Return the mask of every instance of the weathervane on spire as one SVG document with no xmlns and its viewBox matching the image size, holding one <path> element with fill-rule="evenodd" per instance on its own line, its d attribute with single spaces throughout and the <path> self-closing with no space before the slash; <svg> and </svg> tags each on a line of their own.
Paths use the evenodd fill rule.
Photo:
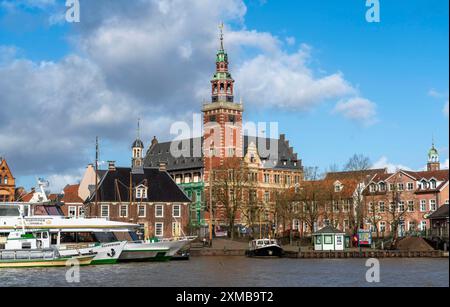
<svg viewBox="0 0 450 307">
<path fill-rule="evenodd" d="M 224 50 L 223 38 L 223 34 L 224 24 L 222 21 L 220 25 L 219 23 L 220 36 L 221 48 L 221 50 Z"/>
</svg>

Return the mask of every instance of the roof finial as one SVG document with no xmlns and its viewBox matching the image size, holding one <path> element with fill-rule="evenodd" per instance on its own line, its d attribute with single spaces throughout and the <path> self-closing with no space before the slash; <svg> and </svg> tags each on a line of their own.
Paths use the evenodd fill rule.
<svg viewBox="0 0 450 307">
<path fill-rule="evenodd" d="M 137 123 L 137 139 L 140 139 L 140 118 L 138 118 Z"/>
<path fill-rule="evenodd" d="M 219 50 L 224 50 L 223 38 L 223 34 L 224 24 L 222 21 L 220 25 L 219 23 L 220 35 L 220 45 L 221 43 L 220 47 L 221 49 Z"/>
</svg>

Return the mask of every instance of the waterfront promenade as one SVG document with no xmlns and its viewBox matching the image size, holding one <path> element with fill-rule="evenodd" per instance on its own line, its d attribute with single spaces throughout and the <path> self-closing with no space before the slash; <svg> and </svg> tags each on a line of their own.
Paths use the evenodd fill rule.
<svg viewBox="0 0 450 307">
<path fill-rule="evenodd" d="M 448 257 L 448 252 L 429 250 L 378 250 L 367 248 L 357 249 L 359 248 L 351 248 L 344 251 L 315 251 L 310 247 L 301 247 L 293 245 L 283 245 L 286 258 L 437 258 Z M 192 257 L 201 256 L 245 256 L 245 252 L 248 247 L 248 243 L 239 241 L 235 241 L 227 239 L 214 239 L 211 248 L 207 247 L 202 247 L 201 244 L 193 244 L 190 251 Z"/>
</svg>

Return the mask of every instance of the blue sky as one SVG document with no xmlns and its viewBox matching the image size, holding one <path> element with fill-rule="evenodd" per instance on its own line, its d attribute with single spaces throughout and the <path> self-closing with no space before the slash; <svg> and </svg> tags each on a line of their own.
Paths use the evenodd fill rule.
<svg viewBox="0 0 450 307">
<path fill-rule="evenodd" d="M 426 156 L 433 135 L 441 155 L 441 161 L 448 164 L 448 85 L 449 81 L 448 0 L 411 0 L 381 1 L 381 23 L 369 23 L 364 19 L 367 9 L 363 0 L 334 1 L 247 0 L 243 9 L 239 0 L 232 5 L 226 5 L 223 13 L 205 18 L 213 25 L 224 19 L 227 27 L 225 38 L 232 64 L 232 73 L 248 87 L 239 88 L 239 94 L 249 101 L 244 118 L 251 121 L 279 121 L 280 133 L 285 133 L 307 166 L 318 166 L 323 169 L 333 164 L 343 165 L 353 153 L 364 153 L 378 166 L 400 166 L 418 170 L 426 165 Z M 180 97 L 163 92 L 147 98 L 145 90 L 138 86 L 153 69 L 139 71 L 140 66 L 128 58 L 114 68 L 109 61 L 122 62 L 117 56 L 128 57 L 141 47 L 140 41 L 129 52 L 117 42 L 108 46 L 101 45 L 104 37 L 107 13 L 133 22 L 112 26 L 116 31 L 122 26 L 135 27 L 140 18 L 132 8 L 124 10 L 114 6 L 105 9 L 107 2 L 96 4 L 81 1 L 81 24 L 69 24 L 57 18 L 64 12 L 64 2 L 47 0 L 21 1 L 0 0 L 0 68 L 4 68 L 2 78 L 12 74 L 12 63 L 19 60 L 34 63 L 32 68 L 21 70 L 25 84 L 19 81 L 14 86 L 17 91 L 22 91 L 30 75 L 41 74 L 51 79 L 60 66 L 82 68 L 98 77 L 107 97 L 112 93 L 114 104 L 119 100 L 124 115 L 131 108 L 128 118 L 113 119 L 108 123 L 109 116 L 78 133 L 75 126 L 63 133 L 53 135 L 55 129 L 41 128 L 46 138 L 63 139 L 70 150 L 56 150 L 51 160 L 45 159 L 46 150 L 39 150 L 43 158 L 21 153 L 19 143 L 0 148 L 0 154 L 8 157 L 20 185 L 33 186 L 35 176 L 46 176 L 55 180 L 58 187 L 78 178 L 81 170 L 93 157 L 94 140 L 97 133 L 102 139 L 103 160 L 116 160 L 124 166 L 130 163 L 129 147 L 135 134 L 136 116 L 142 117 L 146 145 L 154 134 L 163 140 L 167 138 L 171 121 L 188 118 L 192 112 L 199 112 L 197 91 L 209 90 L 209 80 L 214 68 L 214 51 L 208 47 L 214 43 L 215 28 L 197 33 L 202 14 L 208 14 L 201 8 L 189 8 L 192 18 L 174 15 L 174 20 L 185 17 L 184 24 L 191 32 L 182 32 L 180 44 L 187 41 L 190 72 L 186 74 L 197 88 L 191 95 L 192 103 L 187 103 L 179 112 L 169 111 L 172 101 L 180 102 Z M 307 50 L 306 61 L 285 76 L 301 75 L 305 68 L 314 82 L 331 75 L 341 75 L 341 82 L 351 85 L 351 91 L 323 96 L 318 94 L 306 102 L 295 102 L 295 92 L 278 106 L 276 97 L 269 97 L 270 103 L 261 101 L 248 93 L 254 84 L 248 78 L 252 71 L 247 69 L 260 54 L 283 72 L 290 69 L 289 64 L 277 64 L 277 57 L 289 59 L 300 50 Z M 356 118 L 335 110 L 340 102 L 344 103 L 354 96 L 363 99 L 371 110 Z M 149 49 L 143 48 L 142 62 L 159 63 L 171 66 L 170 59 L 156 53 L 156 45 Z M 40 98 L 39 86 L 49 87 L 35 83 L 36 100 L 49 102 L 48 90 L 42 90 L 44 97 Z M 158 29 L 158 15 L 153 18 L 141 18 L 150 29 Z M 62 65 L 72 54 L 88 62 L 87 68 L 78 62 Z M 130 85 L 116 71 L 126 71 L 139 80 Z M 13 95 L 3 96 L 0 92 L 0 101 L 5 100 L 9 106 L 16 105 Z M 170 7 L 158 2 L 159 12 L 171 16 Z M 53 63 L 52 74 L 39 67 L 43 61 Z M 34 130 L 16 131 L 14 137 L 24 138 Z M 71 104 L 70 98 L 65 97 L 60 103 Z M 94 94 L 82 92 L 87 101 Z M 168 28 L 167 35 L 180 34 Z M 172 72 L 171 68 L 162 67 L 161 72 Z M 19 112 L 10 121 L 20 120 Z M 55 141 L 48 146 L 63 146 Z M 154 43 L 156 38 L 149 35 L 148 40 Z M 35 158 L 37 163 L 23 162 Z M 259 75 L 266 73 L 258 68 Z M 331 86 L 323 90 L 334 90 Z M 31 97 L 29 104 L 35 103 Z"/>
</svg>

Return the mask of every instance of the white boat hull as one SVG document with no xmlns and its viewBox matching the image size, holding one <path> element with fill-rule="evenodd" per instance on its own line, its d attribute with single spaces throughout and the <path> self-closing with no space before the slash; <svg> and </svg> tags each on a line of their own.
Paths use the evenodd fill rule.
<svg viewBox="0 0 450 307">
<path fill-rule="evenodd" d="M 117 263 L 122 254 L 127 243 L 125 240 L 120 242 L 102 243 L 102 244 L 95 246 L 77 249 L 65 249 L 59 246 L 58 251 L 62 257 L 67 257 L 79 255 L 87 255 L 92 253 L 96 254 L 91 264 L 112 264 Z"/>
</svg>

